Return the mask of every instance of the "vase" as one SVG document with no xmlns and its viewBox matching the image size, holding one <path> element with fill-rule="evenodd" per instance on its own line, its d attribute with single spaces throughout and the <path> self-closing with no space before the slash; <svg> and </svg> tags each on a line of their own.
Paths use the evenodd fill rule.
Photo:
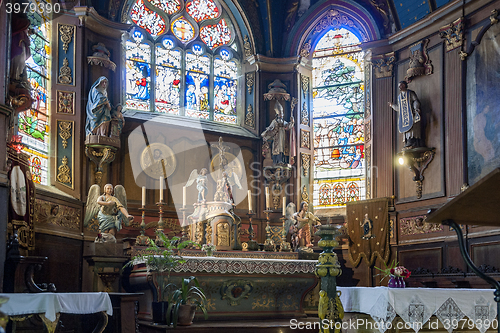
<svg viewBox="0 0 500 333">
<path fill-rule="evenodd" d="M 206 252 L 206 256 L 213 256 L 213 250 L 209 249 L 211 250 L 207 249 Z"/>
<path fill-rule="evenodd" d="M 391 274 L 389 278 L 388 285 L 386 285 L 390 288 L 398 288 L 398 281 L 396 276 L 392 275 Z"/>
<path fill-rule="evenodd" d="M 406 286 L 406 285 L 405 281 L 403 277 L 398 277 L 399 282 L 399 286 L 397 287 L 401 288 L 405 288 Z"/>
<path fill-rule="evenodd" d="M 195 315 L 196 305 L 189 305 L 185 304 L 187 305 L 180 305 L 179 307 L 178 314 L 178 318 L 177 325 L 184 326 L 188 326 L 192 324 Z"/>
</svg>

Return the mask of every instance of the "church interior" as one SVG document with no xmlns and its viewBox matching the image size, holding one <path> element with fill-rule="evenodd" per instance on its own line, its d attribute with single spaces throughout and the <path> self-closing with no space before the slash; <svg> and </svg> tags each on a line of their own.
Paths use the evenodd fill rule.
<svg viewBox="0 0 500 333">
<path fill-rule="evenodd" d="M 325 319 L 337 324 L 356 318 L 387 323 L 408 322 L 439 323 L 435 330 L 452 332 L 446 321 L 477 320 L 470 331 L 494 331 L 497 327 L 476 324 L 497 319 L 500 283 L 500 111 L 494 96 L 500 92 L 500 0 L 471 0 L 0 0 L 0 78 L 0 134 L 6 141 L 0 147 L 0 238 L 0 331 L 43 332 L 116 332 L 215 331 L 224 327 L 240 332 L 292 332 L 298 326 L 306 332 L 340 331 L 313 325 Z M 27 312 L 8 312 L 25 302 L 23 295 L 68 295 L 68 308 L 26 319 Z M 185 283 L 200 299 L 192 326 L 177 326 L 177 312 L 185 300 L 174 288 Z M 84 295 L 96 295 L 94 311 L 75 310 Z M 385 333 L 397 328 L 371 329 L 352 329 Z"/>
</svg>

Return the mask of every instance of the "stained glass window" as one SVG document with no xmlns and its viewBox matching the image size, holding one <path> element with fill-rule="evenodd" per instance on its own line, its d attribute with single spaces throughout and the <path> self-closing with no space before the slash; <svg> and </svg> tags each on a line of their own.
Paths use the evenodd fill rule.
<svg viewBox="0 0 500 333">
<path fill-rule="evenodd" d="M 328 31 L 317 44 L 313 56 L 313 91 L 314 145 L 314 207 L 331 207 L 342 206 L 349 202 L 364 199 L 365 195 L 364 142 L 364 92 L 363 53 L 359 46 L 359 41 L 353 33 L 342 28 Z"/>
<path fill-rule="evenodd" d="M 214 81 L 214 117 L 216 121 L 231 123 L 236 123 L 237 119 L 236 114 L 237 80 L 237 63 L 231 59 L 232 55 L 231 51 L 224 49 L 222 49 L 219 56 L 218 55 L 214 61 L 214 72 L 215 76 Z"/>
<path fill-rule="evenodd" d="M 181 51 L 178 49 L 174 49 L 175 45 L 171 39 L 165 38 L 162 43 L 156 46 L 156 61 L 155 100 L 155 110 L 158 112 L 179 115 L 180 97 L 181 75 Z"/>
<path fill-rule="evenodd" d="M 125 45 L 126 49 L 126 66 L 127 70 L 126 81 L 126 90 L 127 100 L 126 104 L 127 108 L 145 111 L 150 111 L 150 98 L 151 94 L 150 90 L 151 80 L 151 45 L 142 42 L 144 38 L 143 34 L 139 31 L 133 31 L 132 40 L 128 40 Z"/>
<path fill-rule="evenodd" d="M 186 10 L 191 17 L 197 22 L 200 22 L 204 20 L 216 18 L 219 14 L 219 10 L 216 5 L 214 1 L 210 0 L 194 0 L 186 3 Z"/>
<path fill-rule="evenodd" d="M 131 32 L 125 42 L 127 71 L 126 78 L 126 107 L 131 110 L 156 112 L 216 121 L 229 124 L 238 124 L 237 107 L 238 72 L 240 71 L 239 53 L 232 23 L 220 5 L 214 0 L 191 0 L 184 5 L 183 0 L 136 0 L 130 11 L 130 19 L 136 26 Z"/>
<path fill-rule="evenodd" d="M 33 181 L 39 184 L 48 185 L 48 160 L 49 138 L 49 113 L 48 96 L 50 55 L 51 51 L 50 46 L 50 17 L 45 13 L 36 12 L 32 13 L 28 11 L 30 23 L 30 27 L 33 32 L 30 36 L 30 46 L 31 56 L 26 62 L 26 67 L 27 77 L 30 84 L 33 103 L 30 110 L 19 113 L 18 122 L 18 134 L 21 135 L 24 146 L 23 151 L 29 155 L 30 169 Z M 42 0 L 32 1 L 37 4 L 46 4 Z"/>
</svg>

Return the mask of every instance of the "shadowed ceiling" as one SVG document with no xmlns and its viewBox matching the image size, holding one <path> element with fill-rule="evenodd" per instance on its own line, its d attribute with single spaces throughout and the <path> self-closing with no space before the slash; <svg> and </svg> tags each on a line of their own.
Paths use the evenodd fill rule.
<svg viewBox="0 0 500 333">
<path fill-rule="evenodd" d="M 268 56 L 279 57 L 283 56 L 285 40 L 293 29 L 294 25 L 299 24 L 306 17 L 314 14 L 314 9 L 326 4 L 336 5 L 338 3 L 346 3 L 358 7 L 362 11 L 370 13 L 378 27 L 380 34 L 380 38 L 386 38 L 400 30 L 404 29 L 427 16 L 451 2 L 456 2 L 456 0 L 346 0 L 340 1 L 330 0 L 233 0 L 245 14 L 251 27 L 255 40 L 257 52 Z M 125 10 L 129 7 L 133 0 L 87 0 L 87 5 L 93 6 L 102 16 L 115 21 L 121 21 Z M 80 1 L 85 5 L 84 1 Z"/>
</svg>

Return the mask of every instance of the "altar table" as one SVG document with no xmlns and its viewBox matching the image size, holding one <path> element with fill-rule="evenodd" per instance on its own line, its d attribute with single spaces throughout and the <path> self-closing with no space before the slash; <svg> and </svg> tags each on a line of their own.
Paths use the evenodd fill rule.
<svg viewBox="0 0 500 333">
<path fill-rule="evenodd" d="M 91 293 L 6 293 L 0 294 L 0 297 L 4 297 L 9 298 L 7 302 L 1 305 L 0 311 L 9 316 L 20 316 L 34 314 L 39 314 L 50 333 L 54 332 L 57 325 L 60 313 L 77 314 L 82 314 L 105 313 L 110 316 L 113 314 L 112 304 L 108 294 L 101 292 L 93 292 Z M 105 316 L 102 331 L 107 323 L 107 316 Z"/>
<path fill-rule="evenodd" d="M 389 329 L 395 317 L 399 316 L 405 324 L 405 328 L 410 328 L 417 332 L 428 327 L 430 318 L 434 315 L 449 332 L 455 330 L 459 331 L 463 328 L 468 328 L 471 324 L 482 333 L 488 329 L 486 324 L 490 324 L 490 328 L 496 329 L 498 323 L 496 317 L 496 304 L 494 300 L 493 289 L 456 289 L 434 288 L 398 288 L 376 287 L 336 287 L 341 293 L 340 297 L 345 312 L 354 312 L 367 314 L 376 322 L 381 323 L 376 327 L 382 333 Z"/>
</svg>

